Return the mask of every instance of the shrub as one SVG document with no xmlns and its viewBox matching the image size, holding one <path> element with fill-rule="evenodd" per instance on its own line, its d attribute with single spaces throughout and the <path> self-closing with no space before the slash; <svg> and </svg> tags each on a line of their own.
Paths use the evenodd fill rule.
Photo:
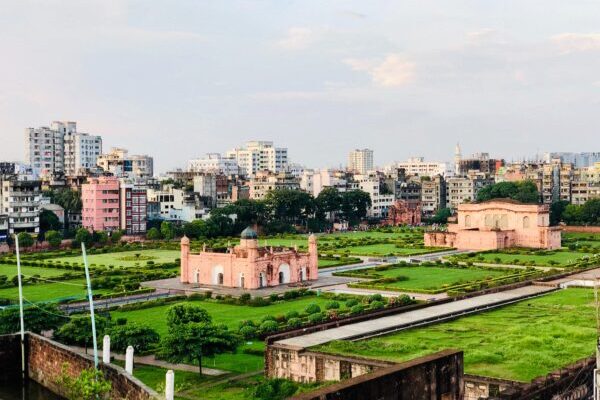
<svg viewBox="0 0 600 400">
<path fill-rule="evenodd" d="M 354 315 L 362 313 L 364 310 L 364 306 L 361 304 L 356 304 L 350 308 L 350 312 Z"/>
<path fill-rule="evenodd" d="M 322 322 L 325 318 L 324 314 L 320 312 L 316 312 L 318 313 L 314 313 L 308 316 L 308 321 L 311 323 L 317 323 Z"/>
<path fill-rule="evenodd" d="M 289 318 L 287 322 L 287 327 L 292 328 L 297 328 L 301 326 L 302 325 L 302 321 L 298 318 Z"/>
<path fill-rule="evenodd" d="M 297 318 L 299 317 L 299 313 L 296 311 L 290 311 L 285 314 L 285 319 L 289 321 L 291 319 Z"/>
<path fill-rule="evenodd" d="M 251 320 L 243 320 L 238 323 L 239 329 L 240 329 L 246 326 L 256 327 L 257 326 L 255 322 Z"/>
<path fill-rule="evenodd" d="M 262 333 L 272 333 L 277 331 L 278 329 L 278 324 L 276 321 L 272 320 L 267 320 L 263 322 L 262 322 L 259 328 Z"/>
<path fill-rule="evenodd" d="M 245 340 L 249 340 L 257 336 L 257 330 L 256 328 L 252 326 L 247 325 L 240 328 L 239 333 L 243 338 Z"/>
<path fill-rule="evenodd" d="M 338 309 L 340 308 L 340 304 L 336 301 L 330 301 L 325 304 L 325 309 L 329 310 L 334 309 Z"/>
<path fill-rule="evenodd" d="M 370 303 L 370 308 L 374 310 L 376 310 L 384 308 L 384 303 L 380 301 L 374 301 Z"/>
<path fill-rule="evenodd" d="M 383 297 L 382 295 L 377 293 L 378 294 L 374 294 L 370 296 L 369 297 L 369 301 L 370 303 L 376 301 L 381 302 L 383 301 Z"/>
<path fill-rule="evenodd" d="M 318 313 L 322 310 L 321 309 L 316 303 L 312 303 L 306 306 L 304 311 L 308 314 L 310 315 L 313 314 Z"/>
<path fill-rule="evenodd" d="M 261 318 L 261 322 L 270 321 L 276 321 L 276 318 L 274 316 L 270 315 L 266 315 Z"/>
<path fill-rule="evenodd" d="M 351 308 L 359 303 L 357 299 L 352 298 L 352 299 L 347 300 L 345 304 L 347 308 Z"/>
</svg>

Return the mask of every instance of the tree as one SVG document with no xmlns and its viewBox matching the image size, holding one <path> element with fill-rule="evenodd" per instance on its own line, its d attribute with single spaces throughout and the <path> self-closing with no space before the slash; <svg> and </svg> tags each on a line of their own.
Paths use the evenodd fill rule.
<svg viewBox="0 0 600 400">
<path fill-rule="evenodd" d="M 583 221 L 582 206 L 572 204 L 568 204 L 562 214 L 562 218 L 565 223 L 569 225 L 577 225 L 582 223 Z"/>
<path fill-rule="evenodd" d="M 253 398 L 260 400 L 283 400 L 295 394 L 298 389 L 298 384 L 292 381 L 279 378 L 267 380 L 256 386 Z"/>
<path fill-rule="evenodd" d="M 175 236 L 175 230 L 172 223 L 171 223 L 167 221 L 163 221 L 160 226 L 160 230 L 162 237 L 166 240 L 172 240 Z"/>
<path fill-rule="evenodd" d="M 57 248 L 59 247 L 61 243 L 63 238 L 61 233 L 57 231 L 53 230 L 50 230 L 46 232 L 45 237 L 46 240 L 52 248 Z"/>
<path fill-rule="evenodd" d="M 60 189 L 47 191 L 43 194 L 50 198 L 51 203 L 59 205 L 65 210 L 65 215 L 68 215 L 70 213 L 79 213 L 82 209 L 82 205 L 81 196 L 80 192 L 66 188 L 64 189 Z M 65 220 L 66 227 L 68 227 L 68 217 Z"/>
<path fill-rule="evenodd" d="M 550 209 L 550 225 L 554 226 L 559 224 L 561 222 L 562 216 L 566 208 L 570 203 L 568 201 L 564 200 L 560 200 L 555 202 L 551 204 Z"/>
<path fill-rule="evenodd" d="M 199 369 L 199 374 L 202 375 L 202 358 L 207 355 L 208 357 L 227 352 L 235 352 L 241 341 L 239 336 L 229 331 L 225 325 L 216 325 L 211 322 L 193 322 L 169 327 L 169 332 L 162 342 L 162 346 L 161 356 L 171 362 L 179 363 L 182 362 L 197 362 Z"/>
<path fill-rule="evenodd" d="M 29 233 L 25 232 L 22 232 L 17 235 L 19 243 L 19 246 L 24 248 L 31 247 L 34 243 L 34 241 L 32 237 Z"/>
<path fill-rule="evenodd" d="M 484 187 L 480 189 L 477 195 L 477 201 L 480 202 L 498 198 L 509 198 L 524 203 L 529 203 L 534 204 L 540 202 L 540 196 L 536 184 L 530 180 L 524 180 L 526 181 L 512 182 L 501 182 Z"/>
<path fill-rule="evenodd" d="M 342 201 L 341 206 L 341 210 L 344 217 L 349 223 L 353 225 L 359 222 L 366 217 L 368 208 L 372 205 L 370 195 L 362 190 L 351 190 L 341 194 Z"/>
<path fill-rule="evenodd" d="M 136 352 L 146 352 L 159 342 L 160 338 L 158 333 L 153 329 L 147 325 L 134 323 L 129 323 L 124 325 L 118 325 L 108 330 L 108 333 L 111 338 L 111 345 L 116 351 L 125 352 L 127 347 L 130 345 L 134 348 Z"/>
<path fill-rule="evenodd" d="M 79 228 L 76 232 L 75 236 L 75 240 L 79 243 L 85 243 L 87 247 L 94 243 L 93 242 L 93 235 L 85 228 Z"/>
<path fill-rule="evenodd" d="M 116 244 L 120 241 L 123 236 L 123 231 L 121 230 L 116 230 L 118 231 L 113 231 L 110 236 L 110 242 L 114 244 Z"/>
<path fill-rule="evenodd" d="M 160 240 L 161 238 L 161 234 L 159 230 L 155 227 L 149 229 L 146 235 L 147 239 L 150 240 Z"/>
<path fill-rule="evenodd" d="M 62 224 L 59 219 L 55 213 L 49 210 L 41 210 L 39 219 L 40 223 L 40 231 L 43 233 L 52 230 L 57 231 L 62 229 Z"/>
<path fill-rule="evenodd" d="M 88 316 L 73 316 L 70 321 L 63 325 L 55 332 L 55 336 L 58 340 L 67 344 L 85 345 L 86 353 L 88 344 L 92 342 L 92 329 L 91 318 Z M 95 316 L 97 338 L 98 337 L 102 337 L 109 325 L 109 321 L 106 317 Z"/>
<path fill-rule="evenodd" d="M 44 304 L 24 308 L 24 318 L 25 330 L 37 333 L 44 331 L 56 329 L 67 321 L 66 315 L 60 310 L 56 304 Z M 8 334 L 20 331 L 20 316 L 18 308 L 10 308 L 0 311 L 0 334 Z"/>
<path fill-rule="evenodd" d="M 342 197 L 337 189 L 332 187 L 327 187 L 322 190 L 319 194 L 315 200 L 317 212 L 323 215 L 326 215 L 330 221 L 335 221 L 335 213 L 339 212 L 342 207 Z"/>
<path fill-rule="evenodd" d="M 587 201 L 583 205 L 581 209 L 581 215 L 582 219 L 585 223 L 592 224 L 596 224 L 600 223 L 600 198 L 592 199 Z"/>
<path fill-rule="evenodd" d="M 439 208 L 433 218 L 431 220 L 432 223 L 443 224 L 447 223 L 448 218 L 452 215 L 452 211 L 448 208 Z"/>
<path fill-rule="evenodd" d="M 169 308 L 167 315 L 167 325 L 169 328 L 194 322 L 195 323 L 210 323 L 212 319 L 209 313 L 204 309 L 195 305 L 186 303 L 180 303 Z"/>
<path fill-rule="evenodd" d="M 213 324 L 211 316 L 203 308 L 189 304 L 183 303 L 172 306 L 169 310 L 167 316 L 168 335 L 162 340 L 160 353 L 162 357 L 172 362 L 198 362 L 199 372 L 202 376 L 202 357 L 228 352 L 234 352 L 240 343 L 240 337 L 229 331 L 226 326 Z"/>
<path fill-rule="evenodd" d="M 287 189 L 280 189 L 268 192 L 265 201 L 274 219 L 284 221 L 291 224 L 300 223 L 305 224 L 307 219 L 314 211 L 314 198 L 309 194 L 303 191 Z"/>
</svg>

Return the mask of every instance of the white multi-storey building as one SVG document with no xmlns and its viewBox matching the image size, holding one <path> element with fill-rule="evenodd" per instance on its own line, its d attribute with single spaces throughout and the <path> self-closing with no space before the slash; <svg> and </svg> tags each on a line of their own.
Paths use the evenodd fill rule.
<svg viewBox="0 0 600 400">
<path fill-rule="evenodd" d="M 369 149 L 355 149 L 349 153 L 348 160 L 348 170 L 354 172 L 361 174 L 366 174 L 373 169 L 373 151 Z"/>
<path fill-rule="evenodd" d="M 373 218 L 383 218 L 387 216 L 389 208 L 394 204 L 395 198 L 394 193 L 382 193 L 380 180 L 377 176 L 367 175 L 360 175 L 358 174 L 353 176 L 355 181 L 353 188 L 356 188 L 368 193 L 371 199 L 371 206 L 367 211 L 367 216 Z"/>
<path fill-rule="evenodd" d="M 27 157 L 34 171 L 41 175 L 48 175 L 58 173 L 63 173 L 67 175 L 75 175 L 85 173 L 85 171 L 96 166 L 96 160 L 102 152 L 102 137 L 81 132 L 77 132 L 76 122 L 70 121 L 53 121 L 50 127 L 30 128 L 26 129 L 27 147 Z"/>
<path fill-rule="evenodd" d="M 347 184 L 347 180 L 344 172 L 333 170 L 323 169 L 321 170 L 305 170 L 300 178 L 300 188 L 316 197 L 319 195 L 324 188 L 331 187 L 335 188 L 341 192 L 346 190 Z"/>
<path fill-rule="evenodd" d="M 249 176 L 253 175 L 260 171 L 269 171 L 275 173 L 285 172 L 288 165 L 287 148 L 278 148 L 274 146 L 272 141 L 249 141 L 242 147 L 231 150 L 226 153 L 226 158 L 231 158 L 236 160 L 242 174 Z"/>
<path fill-rule="evenodd" d="M 105 171 L 110 172 L 114 175 L 121 178 L 128 178 L 135 179 L 140 178 L 144 179 L 153 177 L 153 157 L 146 155 L 129 155 L 128 150 L 121 148 L 112 148 L 110 153 L 100 155 L 97 160 L 97 165 Z"/>
<path fill-rule="evenodd" d="M 395 163 L 387 167 L 385 171 L 390 171 L 398 169 L 404 169 L 406 175 L 410 175 L 427 176 L 432 177 L 438 175 L 445 177 L 451 175 L 453 171 L 450 165 L 444 162 L 437 162 L 425 161 L 423 157 L 412 157 L 405 161 Z"/>
<path fill-rule="evenodd" d="M 204 158 L 189 160 L 188 165 L 188 170 L 191 172 L 218 173 L 230 176 L 239 175 L 239 168 L 236 159 L 231 157 L 224 157 L 218 153 L 207 153 Z"/>
<path fill-rule="evenodd" d="M 47 127 L 42 127 L 38 128 L 27 128 L 25 131 L 27 145 L 26 150 L 26 157 L 35 173 L 41 175 L 47 175 L 64 172 L 64 134 Z"/>
</svg>

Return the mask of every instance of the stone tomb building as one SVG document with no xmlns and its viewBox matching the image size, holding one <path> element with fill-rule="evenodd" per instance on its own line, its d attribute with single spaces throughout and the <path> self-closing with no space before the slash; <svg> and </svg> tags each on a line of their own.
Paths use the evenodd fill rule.
<svg viewBox="0 0 600 400">
<path fill-rule="evenodd" d="M 204 250 L 196 254 L 190 253 L 190 243 L 187 237 L 181 238 L 181 282 L 204 285 L 222 286 L 230 288 L 255 289 L 314 280 L 318 279 L 318 254 L 316 237 L 311 234 L 308 240 L 308 253 L 300 253 L 297 249 L 287 248 L 259 247 L 257 235 L 252 229 L 246 228 L 241 235 L 240 244 L 230 249 L 226 252 L 213 252 Z"/>
<path fill-rule="evenodd" d="M 519 247 L 542 249 L 556 249 L 561 247 L 561 228 L 549 226 L 549 205 L 527 204 L 508 199 L 495 199 L 485 202 L 460 204 L 458 208 L 457 223 L 449 224 L 447 231 L 434 231 L 426 232 L 424 238 L 425 246 L 444 247 L 452 247 L 461 250 L 492 250 Z"/>
</svg>

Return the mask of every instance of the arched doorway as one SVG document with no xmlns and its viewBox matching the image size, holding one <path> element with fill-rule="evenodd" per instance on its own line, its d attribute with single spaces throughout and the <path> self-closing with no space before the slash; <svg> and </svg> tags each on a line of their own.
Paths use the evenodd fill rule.
<svg viewBox="0 0 600 400">
<path fill-rule="evenodd" d="M 259 275 L 259 287 L 261 288 L 265 286 L 266 284 L 265 280 L 265 276 L 264 272 L 260 272 Z"/>
<path fill-rule="evenodd" d="M 308 280 L 307 269 L 306 267 L 302 267 L 300 273 L 300 277 L 301 281 L 303 281 Z"/>
<path fill-rule="evenodd" d="M 224 283 L 224 270 L 222 266 L 218 265 L 213 267 L 212 272 L 212 281 L 211 281 L 213 285 L 223 285 Z"/>
<path fill-rule="evenodd" d="M 286 284 L 290 282 L 290 269 L 289 265 L 284 263 L 279 266 L 278 278 L 279 284 Z"/>
<path fill-rule="evenodd" d="M 239 282 L 239 286 L 240 288 L 244 288 L 245 286 L 245 281 L 244 274 L 242 273 L 240 273 Z"/>
<path fill-rule="evenodd" d="M 198 269 L 195 274 L 195 283 L 200 283 L 200 272 Z"/>
<path fill-rule="evenodd" d="M 509 248 L 510 246 L 510 242 L 508 236 L 505 236 L 504 241 L 504 248 Z"/>
</svg>

